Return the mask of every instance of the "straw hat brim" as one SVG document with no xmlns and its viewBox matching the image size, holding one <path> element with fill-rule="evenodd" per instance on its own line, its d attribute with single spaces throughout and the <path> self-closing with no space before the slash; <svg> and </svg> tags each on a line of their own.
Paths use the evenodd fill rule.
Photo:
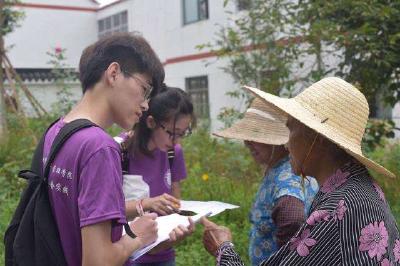
<svg viewBox="0 0 400 266">
<path fill-rule="evenodd" d="M 272 145 L 282 145 L 287 143 L 288 139 L 288 132 L 280 130 L 275 128 L 269 128 L 265 126 L 262 128 L 258 128 L 256 124 L 249 128 L 249 121 L 242 119 L 237 122 L 229 128 L 213 133 L 213 135 L 220 137 L 239 140 L 248 141 Z"/>
<path fill-rule="evenodd" d="M 353 142 L 342 137 L 336 132 L 334 128 L 330 127 L 323 123 L 313 114 L 306 109 L 293 98 L 287 99 L 272 95 L 258 89 L 247 86 L 243 88 L 254 95 L 259 97 L 267 103 L 272 104 L 276 108 L 286 113 L 317 132 L 333 142 L 346 151 L 346 152 L 368 168 L 382 175 L 394 178 L 394 174 L 379 164 L 369 159 L 362 154 L 361 147 L 355 146 Z"/>
</svg>

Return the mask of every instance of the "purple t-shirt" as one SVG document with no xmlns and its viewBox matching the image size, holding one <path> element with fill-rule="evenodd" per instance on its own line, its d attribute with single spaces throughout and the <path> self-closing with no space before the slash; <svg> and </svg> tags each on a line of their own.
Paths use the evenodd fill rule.
<svg viewBox="0 0 400 266">
<path fill-rule="evenodd" d="M 138 175 L 143 176 L 143 180 L 149 185 L 150 197 L 155 197 L 167 193 L 171 194 L 171 186 L 172 182 L 177 182 L 187 177 L 183 152 L 181 146 L 178 144 L 174 146 L 175 154 L 171 170 L 169 165 L 167 153 L 157 149 L 152 154 L 152 156 L 146 156 L 141 154 L 133 156 L 130 156 L 129 167 L 129 174 Z M 175 255 L 173 248 L 154 254 L 146 254 L 134 262 L 138 263 L 142 263 L 161 262 L 173 259 Z"/>
<path fill-rule="evenodd" d="M 121 159 L 119 147 L 111 137 L 102 129 L 98 127 L 91 127 L 79 130 L 68 139 L 56 156 L 51 166 L 48 183 L 49 187 L 49 195 L 52 208 L 59 231 L 63 249 L 68 265 L 81 265 L 82 257 L 82 251 L 81 228 L 90 225 L 109 220 L 113 220 L 111 238 L 112 242 L 118 241 L 122 234 L 122 223 L 126 223 L 125 208 L 125 201 L 122 189 L 122 180 Z M 46 135 L 42 162 L 46 162 L 52 144 L 56 136 L 65 124 L 62 119 L 51 127 Z"/>
</svg>

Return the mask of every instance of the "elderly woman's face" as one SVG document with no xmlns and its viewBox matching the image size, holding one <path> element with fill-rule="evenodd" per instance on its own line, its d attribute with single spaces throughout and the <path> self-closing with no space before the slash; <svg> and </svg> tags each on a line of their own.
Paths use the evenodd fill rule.
<svg viewBox="0 0 400 266">
<path fill-rule="evenodd" d="M 287 126 L 290 131 L 288 144 L 286 145 L 290 154 L 290 161 L 293 171 L 296 175 L 300 175 L 304 169 L 302 169 L 304 161 L 310 148 L 312 144 L 312 137 L 310 132 L 306 132 L 307 128 L 304 126 L 297 120 L 291 117 L 289 117 L 287 121 Z M 306 162 L 308 166 L 310 163 L 309 158 Z M 308 173 L 302 173 L 306 175 Z"/>
<path fill-rule="evenodd" d="M 270 159 L 272 153 L 273 145 L 271 145 L 250 141 L 244 141 L 245 145 L 249 149 L 251 154 L 255 161 L 259 164 L 263 164 L 267 163 Z"/>
</svg>

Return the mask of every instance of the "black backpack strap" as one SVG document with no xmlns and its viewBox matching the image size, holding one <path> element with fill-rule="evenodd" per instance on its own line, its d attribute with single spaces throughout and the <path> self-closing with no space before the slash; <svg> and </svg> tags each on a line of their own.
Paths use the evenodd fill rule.
<svg viewBox="0 0 400 266">
<path fill-rule="evenodd" d="M 129 168 L 129 156 L 128 149 L 124 143 L 121 143 L 120 148 L 121 146 L 121 161 L 122 173 L 123 175 L 128 174 Z"/>
<path fill-rule="evenodd" d="M 55 123 L 59 121 L 59 117 L 57 120 L 53 121 L 42 136 L 39 143 L 36 148 L 31 162 L 31 171 L 35 173 L 40 176 L 42 175 L 42 170 L 43 170 L 42 166 L 43 166 L 42 162 L 43 158 L 43 153 L 45 137 L 48 131 Z"/>
<path fill-rule="evenodd" d="M 60 130 L 52 144 L 48 158 L 46 162 L 46 166 L 44 170 L 43 181 L 47 182 L 48 176 L 50 169 L 51 164 L 55 158 L 58 152 L 69 137 L 81 129 L 93 126 L 97 126 L 97 125 L 86 119 L 78 119 L 68 123 Z"/>
<path fill-rule="evenodd" d="M 172 167 L 175 155 L 175 148 L 171 148 L 173 149 L 168 150 L 167 154 L 168 156 L 169 166 L 171 171 L 172 171 Z"/>
</svg>

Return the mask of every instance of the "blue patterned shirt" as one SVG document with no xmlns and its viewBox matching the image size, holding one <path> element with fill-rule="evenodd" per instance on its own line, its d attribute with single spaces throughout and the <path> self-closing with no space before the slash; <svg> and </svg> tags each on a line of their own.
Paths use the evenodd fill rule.
<svg viewBox="0 0 400 266">
<path fill-rule="evenodd" d="M 293 196 L 304 202 L 305 210 L 305 217 L 307 217 L 313 199 L 318 190 L 318 182 L 313 178 L 308 177 L 304 182 L 304 192 L 303 190 L 300 177 L 292 173 L 292 169 L 289 161 L 289 157 L 281 160 L 275 167 L 270 170 L 263 180 L 256 195 L 255 200 L 250 215 L 250 221 L 252 225 L 250 232 L 249 254 L 252 265 L 258 265 L 273 253 L 279 249 L 275 237 L 277 228 L 272 219 L 272 211 L 279 198 L 283 196 Z"/>
</svg>

